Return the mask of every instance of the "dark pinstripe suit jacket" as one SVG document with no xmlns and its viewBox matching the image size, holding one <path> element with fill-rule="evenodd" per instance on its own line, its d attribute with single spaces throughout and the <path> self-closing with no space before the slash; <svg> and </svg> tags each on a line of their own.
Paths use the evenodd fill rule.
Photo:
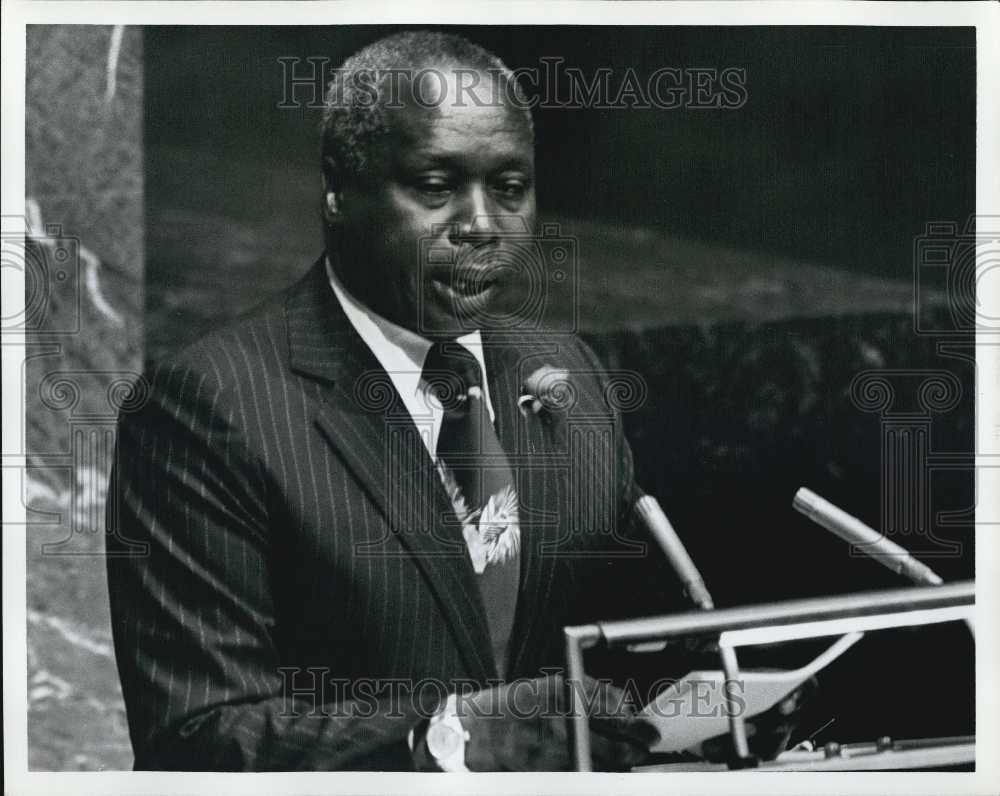
<svg viewBox="0 0 1000 796">
<path fill-rule="evenodd" d="M 286 294 L 158 367 L 141 408 L 122 415 L 108 507 L 108 568 L 115 644 L 137 767 L 193 770 L 411 768 L 406 736 L 419 715 L 456 688 L 480 686 L 497 676 L 477 582 L 462 540 L 444 527 L 450 506 L 434 467 L 390 380 L 343 314 L 320 262 Z M 622 547 L 623 512 L 635 497 L 630 455 L 594 355 L 573 336 L 543 341 L 484 334 L 484 350 L 499 436 L 512 457 L 521 498 L 522 577 L 508 669 L 512 677 L 537 675 L 542 667 L 562 667 L 562 625 L 593 618 L 594 598 L 614 587 L 605 566 Z M 526 375 L 544 363 L 570 370 L 575 399 L 568 409 L 523 418 L 515 403 Z"/>
</svg>

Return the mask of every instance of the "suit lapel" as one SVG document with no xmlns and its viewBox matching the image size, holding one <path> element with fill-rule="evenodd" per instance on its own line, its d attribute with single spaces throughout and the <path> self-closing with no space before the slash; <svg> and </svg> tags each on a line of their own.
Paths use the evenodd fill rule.
<svg viewBox="0 0 1000 796">
<path fill-rule="evenodd" d="M 450 505 L 432 461 L 389 376 L 350 323 L 331 290 L 322 258 L 290 295 L 286 306 L 291 369 L 315 380 L 323 400 L 315 420 L 318 427 L 387 520 L 390 529 L 424 573 L 472 676 L 482 681 L 496 676 L 485 612 L 475 575 Z M 354 551 L 355 555 L 401 555 L 394 545 L 383 540 Z"/>
</svg>

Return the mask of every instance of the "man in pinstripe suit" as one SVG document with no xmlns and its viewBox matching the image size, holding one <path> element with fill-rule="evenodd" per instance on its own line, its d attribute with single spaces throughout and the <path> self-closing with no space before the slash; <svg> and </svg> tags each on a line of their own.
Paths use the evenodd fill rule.
<svg viewBox="0 0 1000 796">
<path fill-rule="evenodd" d="M 597 360 L 574 336 L 503 332 L 486 321 L 502 316 L 504 236 L 534 228 L 533 132 L 527 111 L 489 98 L 515 90 L 510 72 L 494 56 L 456 36 L 410 32 L 377 42 L 346 61 L 342 76 L 406 66 L 443 78 L 428 89 L 410 74 L 394 85 L 410 99 L 393 103 L 378 82 L 375 103 L 358 102 L 352 92 L 372 85 L 348 79 L 325 115 L 323 155 L 326 252 L 296 286 L 159 367 L 142 407 L 121 418 L 109 508 L 108 566 L 115 642 L 137 768 L 236 770 L 341 769 L 554 769 L 568 767 L 562 681 L 561 627 L 593 617 L 615 582 L 607 565 L 632 552 L 625 519 L 636 496 L 630 453 Z M 656 731 L 632 716 L 616 690 L 591 683 L 592 743 L 599 766 L 625 769 L 641 760 Z M 534 412 L 518 405 L 529 375 L 568 372 L 574 402 Z M 456 449 L 481 470 L 474 512 L 446 441 L 471 429 L 491 454 Z M 433 373 L 452 374 L 448 349 L 467 365 L 459 413 L 433 388 Z M 420 262 L 419 253 L 427 239 L 465 265 L 443 268 Z M 506 492 L 485 488 L 488 468 L 507 480 Z M 471 74 L 479 79 L 464 103 L 451 101 Z M 482 425 L 468 425 L 474 405 Z"/>
</svg>

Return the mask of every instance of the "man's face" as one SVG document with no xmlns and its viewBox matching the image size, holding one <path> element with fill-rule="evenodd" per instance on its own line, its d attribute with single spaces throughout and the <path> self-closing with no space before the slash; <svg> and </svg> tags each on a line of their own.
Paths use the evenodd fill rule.
<svg viewBox="0 0 1000 796">
<path fill-rule="evenodd" d="M 406 83 L 401 96 L 406 107 L 387 110 L 388 130 L 374 174 L 362 183 L 346 184 L 340 194 L 339 275 L 356 296 L 385 318 L 424 335 L 456 336 L 470 330 L 469 318 L 496 317 L 514 276 L 504 255 L 510 245 L 504 238 L 518 232 L 522 239 L 534 230 L 536 212 L 532 134 L 520 112 L 496 100 L 489 75 L 480 75 L 481 86 L 473 91 L 480 101 L 477 105 L 467 89 L 458 105 L 456 74 L 441 69 L 445 83 L 433 78 L 418 87 L 424 106 L 413 101 L 413 92 Z M 471 82 L 468 71 L 461 76 L 466 87 Z M 426 107 L 429 98 L 437 98 L 432 107 Z"/>
</svg>

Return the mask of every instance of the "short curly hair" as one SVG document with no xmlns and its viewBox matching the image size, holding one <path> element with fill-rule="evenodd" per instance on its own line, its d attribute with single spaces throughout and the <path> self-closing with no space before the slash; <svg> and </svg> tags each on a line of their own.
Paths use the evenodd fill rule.
<svg viewBox="0 0 1000 796">
<path fill-rule="evenodd" d="M 386 131 L 386 108 L 390 101 L 399 102 L 387 96 L 386 84 L 391 75 L 401 70 L 412 71 L 448 64 L 484 71 L 502 82 L 505 99 L 524 115 L 528 130 L 533 136 L 533 122 L 527 100 L 513 73 L 497 55 L 459 35 L 425 30 L 395 33 L 369 44 L 345 60 L 327 87 L 322 123 L 322 158 L 331 156 L 347 176 L 360 176 L 371 169 L 373 146 Z"/>
</svg>

